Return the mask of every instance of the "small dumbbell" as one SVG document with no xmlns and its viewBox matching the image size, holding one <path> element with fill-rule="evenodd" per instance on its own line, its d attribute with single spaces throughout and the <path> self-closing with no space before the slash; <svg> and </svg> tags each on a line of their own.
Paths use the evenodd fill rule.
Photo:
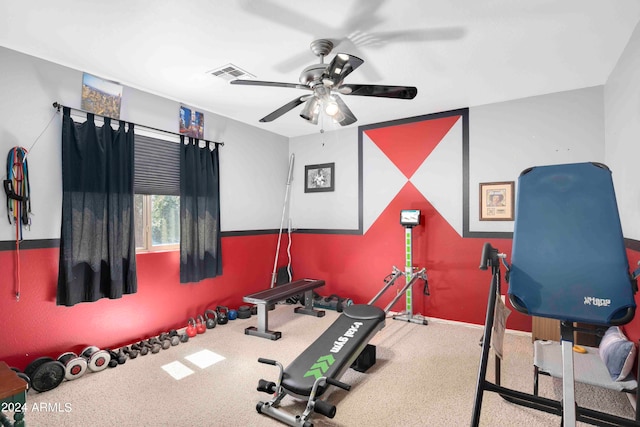
<svg viewBox="0 0 640 427">
<path fill-rule="evenodd" d="M 131 349 L 138 352 L 141 356 L 144 356 L 148 354 L 149 350 L 149 348 L 148 347 L 144 345 L 141 345 L 138 343 L 131 345 Z"/>
<path fill-rule="evenodd" d="M 160 344 L 156 343 L 152 343 L 148 340 L 149 341 L 141 341 L 138 343 L 142 346 L 146 346 L 152 354 L 157 354 L 161 349 L 162 348 Z"/>
<path fill-rule="evenodd" d="M 160 334 L 159 339 L 162 340 L 167 340 L 170 342 L 171 346 L 176 346 L 180 344 L 180 338 L 177 334 L 177 333 L 173 335 L 172 336 L 170 332 L 168 333 L 165 332 Z"/>
<path fill-rule="evenodd" d="M 123 351 L 124 350 L 118 350 L 120 351 L 116 352 L 112 350 L 108 350 L 111 356 L 111 359 L 116 361 L 119 365 L 126 363 L 127 357 Z"/>
<path fill-rule="evenodd" d="M 189 341 L 189 336 L 185 333 L 183 333 L 181 334 L 176 331 L 178 330 L 172 329 L 169 333 L 170 336 L 175 336 L 179 337 L 180 342 L 185 343 Z"/>
<path fill-rule="evenodd" d="M 110 355 L 110 358 L 108 362 L 108 367 L 113 368 L 118 366 L 117 355 L 116 353 L 109 349 L 104 350 Z"/>
<path fill-rule="evenodd" d="M 130 347 L 126 346 L 121 349 L 130 359 L 134 359 L 138 356 L 139 352 L 140 351 L 130 349 L 128 348 Z"/>
<path fill-rule="evenodd" d="M 168 349 L 171 345 L 170 341 L 166 340 L 161 340 L 157 337 L 152 337 L 147 340 L 147 342 L 153 345 L 158 345 L 164 350 Z"/>
</svg>

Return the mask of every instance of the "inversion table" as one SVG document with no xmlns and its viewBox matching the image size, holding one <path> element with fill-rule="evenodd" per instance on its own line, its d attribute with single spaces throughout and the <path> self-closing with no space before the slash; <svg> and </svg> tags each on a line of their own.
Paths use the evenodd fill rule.
<svg viewBox="0 0 640 427">
<path fill-rule="evenodd" d="M 336 407 L 325 401 L 320 399 L 330 385 L 349 390 L 350 386 L 338 380 L 345 370 L 352 366 L 362 372 L 375 363 L 375 347 L 368 344 L 372 337 L 385 326 L 386 314 L 398 300 L 418 279 L 426 280 L 425 268 L 415 273 L 384 310 L 373 305 L 380 296 L 404 273 L 394 268 L 393 276 L 369 303 L 347 306 L 330 327 L 285 369 L 278 361 L 260 358 L 258 362 L 278 366 L 280 373 L 277 383 L 260 379 L 257 390 L 274 396 L 270 401 L 257 403 L 257 411 L 292 426 L 313 427 L 309 419 L 313 412 L 332 418 L 336 415 Z M 305 410 L 302 414 L 294 415 L 286 412 L 279 408 L 280 403 L 286 395 L 308 401 Z M 361 364 L 359 359 L 364 359 Z M 363 369 L 358 369 L 359 364 Z"/>
<path fill-rule="evenodd" d="M 610 170 L 604 165 L 596 163 L 569 164 L 535 167 L 523 171 L 518 182 L 511 266 L 505 262 L 506 256 L 486 242 L 483 249 L 480 268 L 493 270 L 483 340 L 482 358 L 479 371 L 471 426 L 478 426 L 484 389 L 495 392 L 511 402 L 560 415 L 564 426 L 574 426 L 577 420 L 597 425 L 640 425 L 633 421 L 577 406 L 574 397 L 573 344 L 574 321 L 606 327 L 628 323 L 635 314 L 634 294 L 637 288 L 630 274 Z M 525 314 L 559 320 L 561 331 L 563 394 L 562 402 L 516 391 L 500 386 L 498 375 L 495 384 L 485 380 L 495 305 L 500 289 L 500 261 L 507 268 L 510 301 L 515 309 Z"/>
</svg>

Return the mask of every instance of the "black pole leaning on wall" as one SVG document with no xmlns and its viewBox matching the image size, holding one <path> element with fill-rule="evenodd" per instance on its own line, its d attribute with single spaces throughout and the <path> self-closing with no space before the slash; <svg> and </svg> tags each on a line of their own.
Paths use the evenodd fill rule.
<svg viewBox="0 0 640 427">
<path fill-rule="evenodd" d="M 97 114 L 84 110 L 66 106 L 61 104 L 57 102 L 53 102 L 53 107 L 57 109 L 59 113 L 61 108 L 68 108 L 71 110 L 79 112 L 86 114 L 93 114 L 105 118 L 109 118 L 116 121 L 123 121 L 120 119 L 114 118 Z M 185 136 L 182 134 L 178 133 L 157 128 L 145 125 L 135 123 L 128 121 L 126 122 L 133 124 L 135 127 L 139 127 L 155 131 L 174 135 L 179 136 Z M 224 142 L 219 142 L 202 139 L 205 143 L 213 143 L 220 146 L 224 146 Z"/>
</svg>

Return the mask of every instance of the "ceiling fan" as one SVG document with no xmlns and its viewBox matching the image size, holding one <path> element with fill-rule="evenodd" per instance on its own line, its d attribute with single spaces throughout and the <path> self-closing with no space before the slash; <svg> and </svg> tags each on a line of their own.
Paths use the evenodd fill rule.
<svg viewBox="0 0 640 427">
<path fill-rule="evenodd" d="M 295 99 L 262 118 L 259 122 L 269 122 L 274 120 L 298 106 L 304 103 L 300 116 L 310 123 L 317 124 L 322 110 L 340 125 L 346 126 L 356 122 L 356 117 L 347 106 L 339 95 L 351 95 L 381 97 L 401 99 L 413 99 L 417 94 L 417 88 L 410 86 L 367 85 L 361 84 L 344 84 L 344 79 L 365 61 L 355 56 L 339 52 L 328 65 L 324 63 L 324 57 L 330 53 L 333 48 L 333 42 L 327 39 L 319 39 L 312 42 L 310 47 L 312 52 L 320 58 L 320 63 L 309 66 L 303 69 L 299 79 L 299 83 L 287 83 L 239 79 L 231 81 L 231 84 L 242 85 L 265 86 L 293 88 L 307 90 L 313 93 L 297 97 Z"/>
</svg>

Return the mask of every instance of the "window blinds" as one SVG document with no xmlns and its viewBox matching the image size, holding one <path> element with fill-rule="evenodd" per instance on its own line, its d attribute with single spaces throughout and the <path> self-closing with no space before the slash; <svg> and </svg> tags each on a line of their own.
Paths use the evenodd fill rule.
<svg viewBox="0 0 640 427">
<path fill-rule="evenodd" d="M 174 142 L 137 134 L 135 136 L 135 164 L 134 191 L 136 194 L 155 195 L 180 195 L 180 146 L 178 142 Z"/>
</svg>

